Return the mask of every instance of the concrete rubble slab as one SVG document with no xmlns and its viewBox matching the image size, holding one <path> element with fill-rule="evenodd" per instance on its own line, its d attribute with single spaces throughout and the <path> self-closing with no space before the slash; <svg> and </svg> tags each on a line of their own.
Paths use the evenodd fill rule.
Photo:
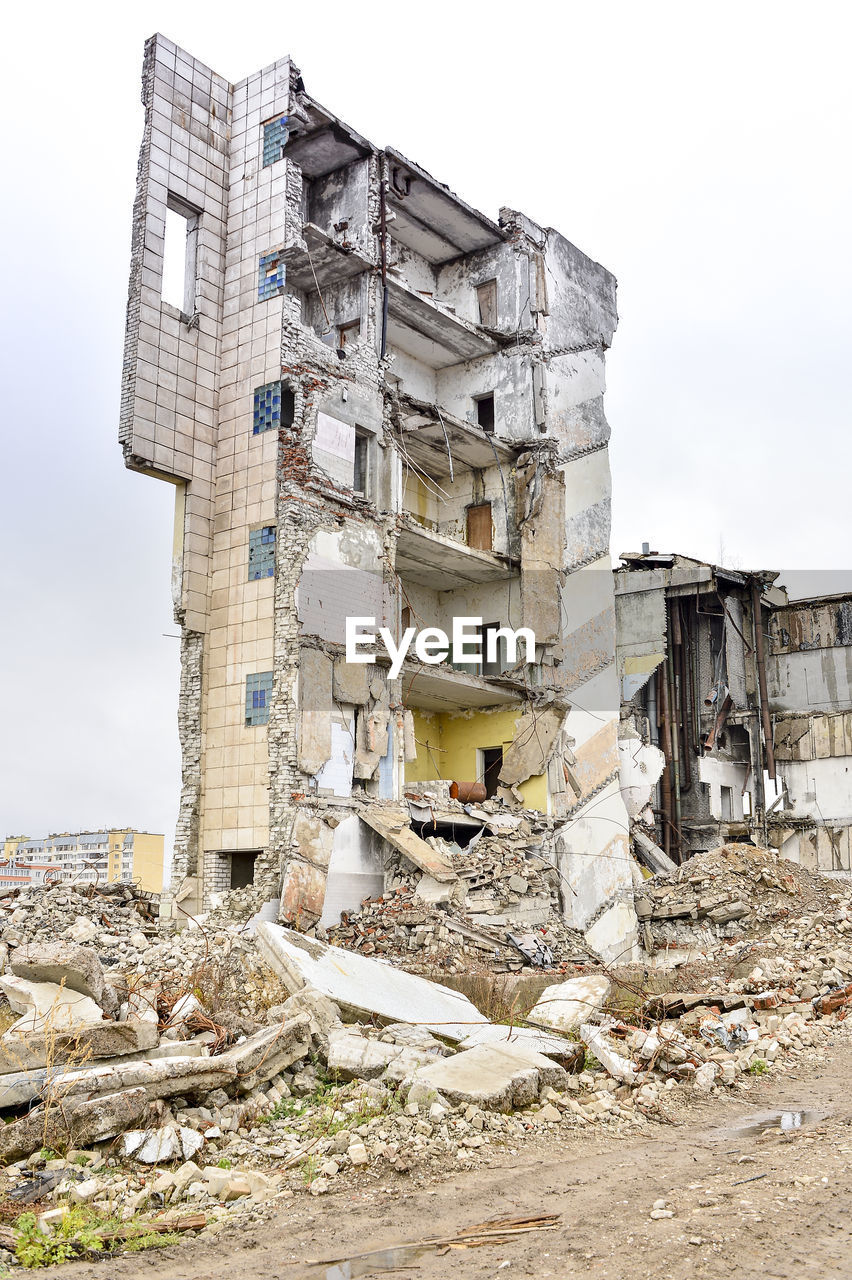
<svg viewBox="0 0 852 1280">
<path fill-rule="evenodd" d="M 143 1088 L 149 1100 L 192 1092 L 210 1090 L 233 1083 L 238 1075 L 237 1066 L 221 1057 L 202 1059 L 193 1057 L 141 1061 L 127 1063 L 120 1058 L 107 1065 L 90 1066 L 76 1070 L 57 1069 L 50 1067 L 0 1076 L 0 1110 L 25 1104 L 33 1099 L 51 1095 L 66 1100 L 81 1094 L 88 1095 L 105 1094 L 138 1087 Z"/>
<path fill-rule="evenodd" d="M 605 1002 L 611 987 L 610 980 L 604 975 L 587 975 L 549 986 L 543 991 L 539 999 L 527 1016 L 527 1021 L 564 1033 L 574 1030 Z"/>
<path fill-rule="evenodd" d="M 107 983 L 105 974 L 95 949 L 66 941 L 50 942 L 33 942 L 18 948 L 12 954 L 10 968 L 13 975 L 38 983 L 64 984 L 66 988 L 91 998 L 108 1013 L 113 1013 L 116 1005 L 115 993 Z"/>
<path fill-rule="evenodd" d="M 583 1022 L 579 1028 L 579 1034 L 582 1041 L 588 1047 L 604 1068 L 612 1077 L 628 1084 L 636 1083 L 637 1073 L 631 1063 L 616 1047 L 606 1034 L 610 1023 L 594 1024 Z"/>
<path fill-rule="evenodd" d="M 471 1103 L 487 1109 L 505 1112 L 528 1105 L 537 1099 L 545 1086 L 564 1088 L 567 1082 L 566 1072 L 549 1058 L 519 1044 L 480 1044 L 475 1047 L 421 1068 L 414 1075 L 412 1083 L 434 1089 L 454 1105 Z"/>
<path fill-rule="evenodd" d="M 126 1055 L 145 1056 L 157 1047 L 159 1038 L 156 1023 L 133 1019 L 122 1022 L 101 1021 L 93 1025 L 74 1027 L 65 1032 L 32 1030 L 33 1018 L 26 1014 L 0 1038 L 0 1073 L 25 1070 L 46 1065 L 48 1061 L 54 1064 L 72 1061 L 79 1065 L 99 1059 L 109 1059 Z"/>
<path fill-rule="evenodd" d="M 74 1098 L 64 1099 L 62 1107 L 53 1107 L 46 1113 L 43 1107 L 37 1107 L 22 1119 L 0 1126 L 0 1163 L 7 1164 L 28 1156 L 45 1145 L 57 1149 L 68 1145 L 81 1147 L 118 1136 L 140 1121 L 149 1104 L 147 1091 L 140 1087 L 80 1100 Z"/>
<path fill-rule="evenodd" d="M 575 1042 L 563 1037 L 530 1027 L 509 1026 L 489 1023 L 473 1029 L 467 1037 L 461 1042 L 460 1049 L 466 1050 L 481 1044 L 488 1044 L 518 1046 L 555 1059 L 572 1057 L 578 1047 Z"/>
<path fill-rule="evenodd" d="M 0 979 L 0 989 L 7 998 L 13 1011 L 24 1015 L 20 1024 L 16 1024 L 16 1030 L 40 1031 L 46 1028 L 52 1031 L 66 1030 L 73 1027 L 98 1025 L 104 1018 L 103 1011 L 93 999 L 79 992 L 52 982 L 36 982 L 12 975 L 2 975 Z"/>
<path fill-rule="evenodd" d="M 417 1069 L 436 1060 L 436 1054 L 416 1050 L 407 1046 L 371 1039 L 350 1028 L 345 1028 L 332 1033 L 329 1043 L 327 1066 L 329 1073 L 344 1080 L 384 1078 L 399 1081 L 411 1076 Z"/>
<path fill-rule="evenodd" d="M 386 962 L 335 947 L 267 922 L 257 926 L 256 939 L 262 957 L 294 993 L 307 984 L 327 996 L 357 1020 L 375 1016 L 392 1021 L 403 1021 L 419 1024 L 450 1040 L 459 1041 L 469 1034 L 470 1028 L 488 1021 L 465 996 L 439 984 L 395 968 Z"/>
<path fill-rule="evenodd" d="M 130 1130 L 123 1135 L 122 1144 L 122 1154 L 143 1163 L 152 1164 L 171 1161 L 179 1157 L 188 1162 L 200 1149 L 204 1143 L 203 1136 L 194 1130 L 184 1127 L 164 1127 L 166 1128 L 143 1130 Z"/>
<path fill-rule="evenodd" d="M 366 806 L 359 810 L 360 818 L 383 839 L 415 866 L 435 880 L 446 883 L 456 881 L 458 877 L 450 861 L 412 831 L 406 810 L 393 806 L 384 806 L 380 809 Z"/>
<path fill-rule="evenodd" d="M 217 1057 L 209 1060 L 211 1064 L 221 1064 L 222 1069 L 233 1072 L 237 1079 L 240 1092 L 247 1092 L 270 1079 L 307 1055 L 310 1047 L 311 1031 L 310 1018 L 304 1013 L 287 1022 L 260 1030 Z"/>
</svg>

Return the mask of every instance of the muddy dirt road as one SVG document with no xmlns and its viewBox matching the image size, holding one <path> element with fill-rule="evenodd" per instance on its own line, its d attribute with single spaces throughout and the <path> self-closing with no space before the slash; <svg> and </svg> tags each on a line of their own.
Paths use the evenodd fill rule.
<svg viewBox="0 0 852 1280">
<path fill-rule="evenodd" d="M 579 1276 L 597 1280 L 695 1280 L 703 1278 L 826 1280 L 852 1277 L 852 1039 L 843 1029 L 818 1064 L 755 1082 L 747 1098 L 718 1097 L 691 1104 L 674 1126 L 655 1126 L 649 1136 L 615 1138 L 583 1135 L 531 1140 L 515 1150 L 496 1151 L 489 1167 L 455 1171 L 439 1179 L 364 1174 L 359 1185 L 318 1197 L 298 1195 L 268 1219 L 164 1251 L 54 1269 L 50 1274 L 80 1280 L 206 1280 L 230 1275 L 236 1280 L 344 1280 L 357 1275 L 393 1274 L 394 1280 L 438 1280 L 530 1275 L 540 1280 Z M 370 1262 L 309 1267 L 317 1259 L 351 1259 L 364 1251 L 454 1232 L 495 1217 L 546 1214 L 561 1215 L 557 1228 L 480 1247 L 388 1255 L 383 1268 Z M 673 1215 L 650 1218 L 657 1200 Z"/>
</svg>

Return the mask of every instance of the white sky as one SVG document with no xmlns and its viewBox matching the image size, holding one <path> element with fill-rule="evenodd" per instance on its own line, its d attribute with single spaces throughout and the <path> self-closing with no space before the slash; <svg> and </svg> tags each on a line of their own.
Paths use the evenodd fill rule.
<svg viewBox="0 0 852 1280">
<path fill-rule="evenodd" d="M 378 145 L 395 145 L 492 217 L 506 204 L 556 228 L 618 275 L 620 323 L 607 368 L 614 493 L 613 552 L 651 545 L 744 567 L 842 571 L 849 566 L 849 308 L 851 272 L 849 19 L 842 3 L 566 3 L 520 6 L 447 3 L 199 4 L 21 5 L 3 20 L 4 122 L 2 228 L 3 493 L 0 508 L 0 835 L 126 824 L 172 834 L 178 798 L 177 650 L 170 604 L 171 488 L 125 471 L 116 439 L 132 201 L 143 117 L 139 98 L 143 40 L 158 29 L 233 81 L 291 52 L 311 94 Z M 812 581 L 815 589 L 841 589 L 848 577 Z"/>
</svg>

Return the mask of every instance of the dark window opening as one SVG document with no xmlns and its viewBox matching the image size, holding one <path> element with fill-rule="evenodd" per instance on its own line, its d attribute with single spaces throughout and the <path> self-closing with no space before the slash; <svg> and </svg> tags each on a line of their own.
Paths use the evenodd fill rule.
<svg viewBox="0 0 852 1280">
<path fill-rule="evenodd" d="M 477 422 L 481 429 L 488 433 L 493 433 L 495 429 L 495 398 L 493 393 L 476 398 L 476 404 Z"/>
<path fill-rule="evenodd" d="M 459 847 L 463 848 L 467 846 L 473 837 L 481 828 L 472 824 L 467 824 L 439 821 L 435 822 L 428 820 L 422 823 L 412 822 L 411 829 L 422 838 L 425 839 L 430 836 L 436 836 L 448 841 L 456 843 Z"/>
<path fill-rule="evenodd" d="M 355 493 L 364 496 L 369 496 L 369 436 L 356 427 L 355 434 L 353 482 L 353 489 Z"/>
<path fill-rule="evenodd" d="M 484 625 L 481 630 L 482 640 L 482 674 L 486 676 L 491 675 L 499 675 L 504 669 L 503 653 L 504 645 L 503 638 L 496 636 L 496 632 L 500 629 L 500 622 L 492 622 Z M 494 656 L 489 661 L 489 653 L 493 651 Z"/>
<path fill-rule="evenodd" d="M 503 760 L 503 747 L 482 748 L 483 770 L 483 781 L 485 785 L 487 798 L 493 797 L 496 793 L 499 786 L 499 774 L 502 768 Z"/>
<path fill-rule="evenodd" d="M 281 392 L 281 425 L 285 427 L 292 426 L 295 420 L 295 393 L 292 387 L 282 385 Z"/>
<path fill-rule="evenodd" d="M 258 855 L 254 852 L 233 852 L 230 856 L 231 861 L 230 874 L 230 889 L 240 889 L 252 885 L 254 881 L 255 862 Z"/>
</svg>

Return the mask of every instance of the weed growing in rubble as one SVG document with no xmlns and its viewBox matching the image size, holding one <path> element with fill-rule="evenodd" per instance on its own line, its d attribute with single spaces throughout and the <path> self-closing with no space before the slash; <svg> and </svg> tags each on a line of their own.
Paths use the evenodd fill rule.
<svg viewBox="0 0 852 1280">
<path fill-rule="evenodd" d="M 88 1214 L 81 1208 L 71 1208 L 64 1216 L 62 1220 L 50 1234 L 44 1234 L 39 1230 L 35 1213 L 22 1214 L 15 1224 L 17 1235 L 15 1251 L 18 1260 L 23 1267 L 28 1268 L 57 1265 L 87 1252 L 101 1252 L 105 1246 L 98 1236 Z"/>
<path fill-rule="evenodd" d="M 154 1232 L 145 1232 L 141 1233 L 123 1242 L 124 1249 L 128 1251 L 141 1251 L 151 1249 L 157 1249 L 180 1243 L 181 1235 L 177 1232 L 160 1233 Z"/>
<path fill-rule="evenodd" d="M 750 1074 L 755 1075 L 761 1075 L 768 1070 L 768 1064 L 763 1058 L 754 1058 L 747 1069 Z"/>
<path fill-rule="evenodd" d="M 232 1161 L 227 1157 L 222 1157 L 218 1160 L 216 1168 L 217 1167 L 221 1169 L 228 1170 L 233 1167 Z"/>
</svg>

